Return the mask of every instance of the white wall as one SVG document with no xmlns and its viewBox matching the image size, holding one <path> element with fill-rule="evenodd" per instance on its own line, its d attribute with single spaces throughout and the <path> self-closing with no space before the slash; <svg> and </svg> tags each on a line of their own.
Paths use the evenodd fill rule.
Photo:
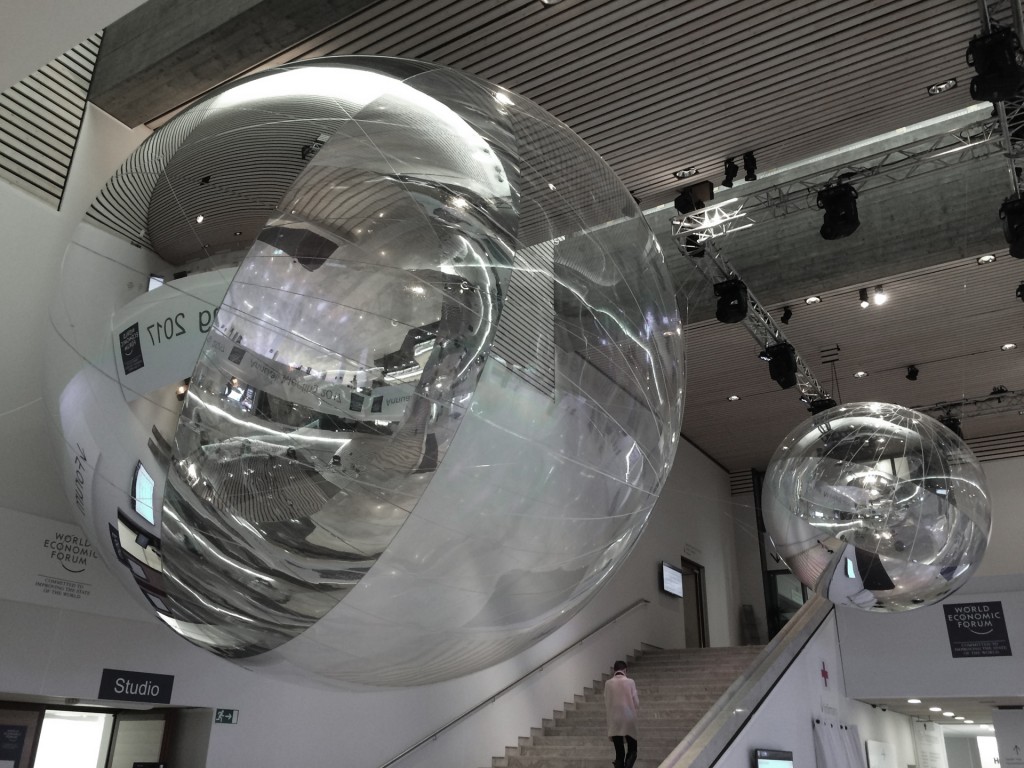
<svg viewBox="0 0 1024 768">
<path fill-rule="evenodd" d="M 609 668 L 611 662 L 645 642 L 671 646 L 679 643 L 683 630 L 679 603 L 658 592 L 657 565 L 661 559 L 675 561 L 687 542 L 716 557 L 706 560 L 712 638 L 718 645 L 733 641 L 738 610 L 732 573 L 732 520 L 728 513 L 727 476 L 685 442 L 646 533 L 615 578 L 579 616 L 529 651 L 505 663 L 457 681 L 413 689 L 346 692 L 271 680 L 198 650 L 165 629 L 112 586 L 104 599 L 124 602 L 108 616 L 0 598 L 6 631 L 0 639 L 0 691 L 22 695 L 96 699 L 102 669 L 115 668 L 175 675 L 172 705 L 240 709 L 238 725 L 212 725 L 208 765 L 227 768 L 289 761 L 300 753 L 304 766 L 336 766 L 342 753 L 347 766 L 377 766 L 564 648 L 570 647 L 592 628 L 641 597 L 651 601 L 577 647 L 559 661 L 465 723 L 420 750 L 401 764 L 426 768 L 462 763 L 483 765 L 509 745 Z"/>
<path fill-rule="evenodd" d="M 816 766 L 812 722 L 816 719 L 858 726 L 861 754 L 866 740 L 883 741 L 895 748 L 897 767 L 916 763 L 910 718 L 896 713 L 884 711 L 847 698 L 847 684 L 840 662 L 836 621 L 832 613 L 751 718 L 748 724 L 725 752 L 716 768 L 749 768 L 752 751 L 757 748 L 788 750 L 793 752 L 795 766 Z M 828 674 L 827 679 L 822 675 L 823 665 Z"/>
<path fill-rule="evenodd" d="M 1023 571 L 1020 546 L 1024 539 L 1024 503 L 1021 492 L 1024 473 L 1024 457 L 983 462 L 982 466 L 989 488 L 993 519 L 992 534 L 983 560 L 974 577 L 978 577 L 1017 574 Z"/>
</svg>

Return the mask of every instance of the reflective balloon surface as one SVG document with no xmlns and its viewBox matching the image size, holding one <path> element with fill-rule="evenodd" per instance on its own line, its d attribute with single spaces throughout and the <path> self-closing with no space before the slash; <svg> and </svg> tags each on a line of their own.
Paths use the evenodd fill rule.
<svg viewBox="0 0 1024 768">
<path fill-rule="evenodd" d="M 856 403 L 832 408 L 805 421 L 787 436 L 773 456 L 763 486 L 764 522 L 779 555 L 802 582 L 837 603 L 875 611 L 900 611 L 937 602 L 959 588 L 980 565 L 991 530 L 991 511 L 984 475 L 976 458 L 960 438 L 931 417 L 899 406 L 879 403 Z"/>
<path fill-rule="evenodd" d="M 455 677 L 510 657 L 569 619 L 623 561 L 644 526 L 672 462 L 680 428 L 683 377 L 679 315 L 659 247 L 628 191 L 601 160 L 559 121 L 515 94 L 447 68 L 405 60 L 346 57 L 290 65 L 226 87 L 168 123 L 140 147 L 102 191 L 68 257 L 60 316 L 90 265 L 166 278 L 150 292 L 111 296 L 110 307 L 80 307 L 100 333 L 95 357 L 80 344 L 82 322 L 64 323 L 61 340 L 94 366 L 79 390 L 109 402 L 104 419 L 129 421 L 118 447 L 103 447 L 93 514 L 100 541 L 110 526 L 116 568 L 132 577 L 165 622 L 194 643 L 249 666 L 375 685 L 408 685 Z M 60 427 L 73 462 L 75 446 L 103 442 L 103 428 L 73 414 Z M 138 513 L 138 464 L 152 480 L 150 518 Z M 102 250 L 118 235 L 117 257 Z"/>
</svg>

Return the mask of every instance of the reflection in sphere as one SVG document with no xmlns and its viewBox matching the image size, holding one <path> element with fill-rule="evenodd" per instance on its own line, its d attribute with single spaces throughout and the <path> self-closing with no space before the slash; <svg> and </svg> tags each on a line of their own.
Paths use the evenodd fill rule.
<svg viewBox="0 0 1024 768">
<path fill-rule="evenodd" d="M 980 563 L 992 528 L 989 499 L 982 468 L 966 444 L 950 430 L 928 416 L 900 406 L 878 403 L 856 403 L 835 407 L 808 419 L 787 436 L 773 456 L 763 486 L 764 521 L 776 550 L 800 581 L 837 603 L 874 611 L 899 611 L 935 603 L 961 587 Z"/>
<path fill-rule="evenodd" d="M 52 399 L 61 413 L 60 434 L 72 462 L 75 446 L 103 457 L 87 495 L 97 541 L 115 543 L 105 554 L 125 582 L 138 587 L 166 624 L 199 646 L 254 668 L 373 685 L 409 685 L 455 677 L 510 657 L 571 618 L 608 578 L 636 542 L 672 463 L 680 427 L 683 380 L 679 315 L 659 247 L 630 194 L 605 164 L 568 129 L 534 104 L 491 84 L 440 66 L 397 59 L 340 57 L 273 69 L 220 90 L 163 126 L 132 155 L 101 192 L 67 256 L 54 323 L 70 366 Z M 108 291 L 110 304 L 74 302 L 75 284 L 102 272 L 110 286 L 141 286 L 152 272 L 167 280 L 149 293 Z M 154 520 L 146 520 L 135 499 L 140 470 L 152 476 Z M 174 385 L 191 380 L 182 404 L 174 401 Z"/>
</svg>

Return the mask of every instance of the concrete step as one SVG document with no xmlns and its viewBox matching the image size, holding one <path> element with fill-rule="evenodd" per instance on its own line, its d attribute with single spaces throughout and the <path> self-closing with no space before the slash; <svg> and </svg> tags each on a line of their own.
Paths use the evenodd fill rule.
<svg viewBox="0 0 1024 768">
<path fill-rule="evenodd" d="M 609 742 L 607 753 L 604 757 L 562 757 L 524 756 L 501 758 L 494 759 L 492 768 L 611 768 L 614 758 L 614 753 Z M 641 745 L 634 768 L 657 768 L 664 758 L 644 755 Z"/>
<path fill-rule="evenodd" d="M 590 742 L 586 744 L 572 744 L 550 743 L 516 748 L 521 756 L 602 757 L 612 751 L 611 741 L 606 738 L 603 742 Z M 678 745 L 679 740 L 657 740 L 645 738 L 641 732 L 640 746 L 646 755 L 652 756 L 659 755 L 662 759 L 670 753 L 673 748 Z"/>
</svg>

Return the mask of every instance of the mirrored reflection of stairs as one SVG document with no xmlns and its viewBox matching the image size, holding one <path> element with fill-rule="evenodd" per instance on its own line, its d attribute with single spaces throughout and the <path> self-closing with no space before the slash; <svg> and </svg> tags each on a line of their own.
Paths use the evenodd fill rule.
<svg viewBox="0 0 1024 768">
<path fill-rule="evenodd" d="M 629 676 L 635 680 L 640 700 L 639 747 L 635 768 L 656 768 L 726 690 L 751 664 L 761 650 L 761 646 L 665 650 L 648 650 L 627 659 Z M 615 754 L 606 733 L 602 683 L 610 676 L 610 671 L 550 717 L 543 719 L 542 727 L 532 728 L 530 737 L 520 737 L 518 746 L 506 748 L 505 756 L 492 758 L 492 768 L 610 768 Z"/>
</svg>

